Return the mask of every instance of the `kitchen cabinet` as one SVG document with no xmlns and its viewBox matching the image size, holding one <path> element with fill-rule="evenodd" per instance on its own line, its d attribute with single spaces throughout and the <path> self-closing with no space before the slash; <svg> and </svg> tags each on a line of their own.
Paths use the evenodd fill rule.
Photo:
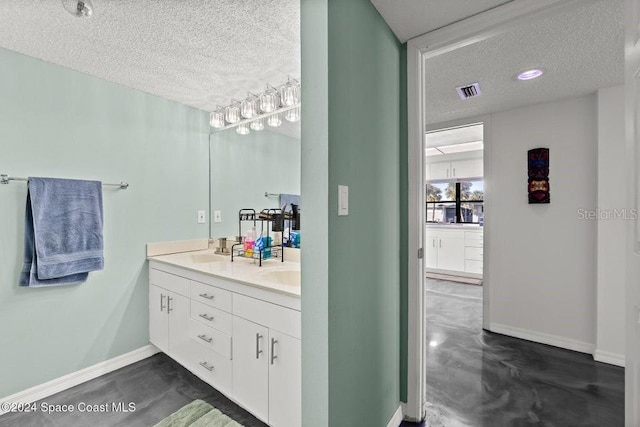
<svg viewBox="0 0 640 427">
<path fill-rule="evenodd" d="M 427 166 L 427 180 L 430 181 L 452 179 L 456 180 L 476 178 L 483 178 L 483 158 L 478 159 L 471 159 L 451 161 L 429 163 Z"/>
<path fill-rule="evenodd" d="M 425 258 L 425 268 L 431 271 L 471 276 L 476 277 L 482 275 L 483 255 L 483 230 L 470 230 L 454 229 L 453 225 L 451 230 L 444 227 L 431 227 L 427 226 L 426 233 Z"/>
</svg>

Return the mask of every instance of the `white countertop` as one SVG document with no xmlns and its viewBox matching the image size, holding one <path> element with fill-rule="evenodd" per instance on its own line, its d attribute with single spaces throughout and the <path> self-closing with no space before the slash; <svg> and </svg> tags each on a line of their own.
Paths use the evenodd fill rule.
<svg viewBox="0 0 640 427">
<path fill-rule="evenodd" d="M 436 228 L 453 229 L 462 230 L 479 231 L 484 228 L 476 224 L 458 224 L 454 223 L 450 224 L 442 223 L 426 223 L 426 228 Z"/>
<path fill-rule="evenodd" d="M 301 292 L 300 279 L 300 263 L 288 261 L 282 262 L 278 259 L 263 260 L 262 267 L 258 267 L 258 261 L 254 263 L 253 259 L 241 257 L 234 257 L 233 263 L 230 256 L 215 254 L 214 250 L 206 250 L 194 251 L 148 257 L 149 260 L 175 266 L 256 287 L 300 298 Z"/>
</svg>

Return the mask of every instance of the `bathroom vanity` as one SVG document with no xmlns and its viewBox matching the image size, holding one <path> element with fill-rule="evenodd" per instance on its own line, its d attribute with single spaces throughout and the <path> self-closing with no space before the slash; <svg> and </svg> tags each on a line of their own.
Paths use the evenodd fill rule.
<svg viewBox="0 0 640 427">
<path fill-rule="evenodd" d="M 217 255 L 210 249 L 149 257 L 149 285 L 150 341 L 165 353 L 206 382 L 271 426 L 293 427 L 301 425 L 301 333 L 300 266 L 298 262 L 271 260 L 259 267 L 250 259 L 234 259 L 233 264 L 228 256 Z"/>
</svg>

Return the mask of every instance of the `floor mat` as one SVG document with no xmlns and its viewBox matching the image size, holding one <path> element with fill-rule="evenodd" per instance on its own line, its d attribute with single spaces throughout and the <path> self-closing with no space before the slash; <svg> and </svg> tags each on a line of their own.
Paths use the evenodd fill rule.
<svg viewBox="0 0 640 427">
<path fill-rule="evenodd" d="M 211 427 L 242 427 L 242 425 L 233 420 L 209 404 L 201 400 L 194 400 L 158 423 L 153 427 L 202 427 L 206 426 Z"/>
</svg>

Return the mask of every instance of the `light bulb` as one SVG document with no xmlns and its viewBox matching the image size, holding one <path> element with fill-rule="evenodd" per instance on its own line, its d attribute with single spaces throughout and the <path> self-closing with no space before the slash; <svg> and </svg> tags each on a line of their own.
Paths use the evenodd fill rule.
<svg viewBox="0 0 640 427">
<path fill-rule="evenodd" d="M 240 107 L 238 102 L 235 102 L 230 105 L 226 107 L 225 113 L 225 117 L 226 121 L 232 124 L 234 124 L 240 121 L 241 117 L 240 116 Z"/>
<path fill-rule="evenodd" d="M 279 108 L 278 92 L 273 88 L 267 85 L 267 89 L 261 94 L 260 99 L 260 108 L 262 112 L 266 113 L 270 113 L 274 111 Z"/>
<path fill-rule="evenodd" d="M 258 112 L 258 98 L 254 95 L 250 94 L 246 99 L 242 101 L 241 106 L 241 113 L 244 118 L 250 119 L 256 116 Z"/>
<path fill-rule="evenodd" d="M 286 111 L 285 115 L 285 119 L 290 122 L 296 122 L 300 120 L 300 109 L 301 108 L 297 107 L 296 108 Z"/>
<path fill-rule="evenodd" d="M 277 127 L 281 126 L 282 122 L 280 112 L 276 114 L 272 115 L 267 118 L 267 124 L 272 127 Z"/>
<path fill-rule="evenodd" d="M 294 80 L 290 79 L 282 86 L 280 93 L 281 93 L 282 106 L 292 106 L 297 105 L 300 101 L 300 86 L 298 82 Z"/>
<path fill-rule="evenodd" d="M 222 128 L 226 125 L 225 121 L 224 112 L 222 108 L 218 108 L 218 109 L 210 114 L 210 125 L 215 128 Z"/>
<path fill-rule="evenodd" d="M 250 128 L 255 131 L 260 131 L 264 129 L 264 119 L 262 118 L 255 120 L 250 123 Z"/>
<path fill-rule="evenodd" d="M 240 125 L 236 128 L 236 132 L 241 135 L 246 135 L 250 133 L 250 131 L 249 127 L 246 123 Z"/>
</svg>

